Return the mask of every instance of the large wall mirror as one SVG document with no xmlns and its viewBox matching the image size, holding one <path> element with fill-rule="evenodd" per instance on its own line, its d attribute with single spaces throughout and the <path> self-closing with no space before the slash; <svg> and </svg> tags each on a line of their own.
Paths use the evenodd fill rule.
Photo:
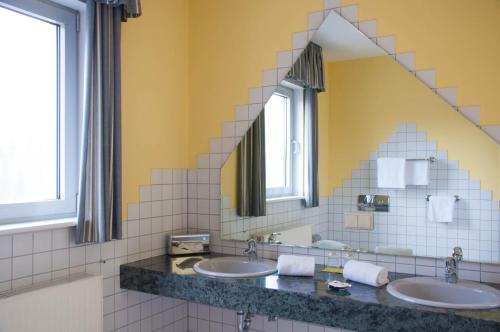
<svg viewBox="0 0 500 332">
<path fill-rule="evenodd" d="M 467 261 L 500 262 L 499 202 L 492 197 L 491 188 L 483 188 L 479 179 L 474 179 L 460 161 L 449 158 L 447 151 L 426 129 L 446 134 L 449 125 L 458 130 L 489 143 L 477 147 L 477 154 L 489 154 L 488 149 L 496 144 L 456 112 L 418 78 L 340 16 L 332 11 L 318 29 L 310 43 L 224 165 L 221 172 L 221 236 L 223 240 L 247 240 L 251 238 L 270 244 L 303 246 L 342 251 L 373 252 L 380 254 L 443 257 L 450 255 L 454 247 L 460 246 Z M 425 126 L 434 120 L 435 126 Z"/>
</svg>

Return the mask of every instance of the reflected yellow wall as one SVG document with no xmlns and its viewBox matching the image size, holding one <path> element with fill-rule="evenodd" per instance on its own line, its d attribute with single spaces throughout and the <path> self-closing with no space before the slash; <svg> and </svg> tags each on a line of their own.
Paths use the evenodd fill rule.
<svg viewBox="0 0 500 332">
<path fill-rule="evenodd" d="M 126 219 L 127 204 L 138 201 L 139 186 L 150 184 L 151 168 L 187 168 L 188 132 L 188 64 L 189 0 L 142 0 L 143 14 L 140 18 L 130 20 L 123 25 L 122 46 L 122 94 L 123 186 L 123 212 Z"/>
<path fill-rule="evenodd" d="M 450 159 L 459 160 L 459 168 L 470 170 L 471 178 L 481 180 L 484 189 L 494 190 L 495 196 L 498 197 L 499 177 L 499 169 L 498 144 L 492 140 L 471 123 L 454 111 L 444 102 L 389 57 L 373 58 L 332 63 L 328 64 L 330 92 L 330 187 L 340 187 L 342 179 L 350 178 L 352 170 L 359 168 L 359 162 L 368 158 L 369 152 L 378 150 L 378 144 L 387 141 L 387 135 L 397 130 L 397 125 L 406 122 L 417 124 L 417 129 L 428 133 L 428 139 L 437 141 L 438 149 L 447 150 Z"/>
<path fill-rule="evenodd" d="M 481 105 L 481 124 L 500 124 L 500 98 L 498 98 L 498 88 L 500 84 L 500 67 L 497 62 L 500 57 L 500 1 L 496 0 L 388 0 L 342 0 L 342 5 L 359 4 L 359 20 L 377 19 L 378 35 L 394 34 L 397 38 L 397 52 L 415 51 L 417 55 L 417 69 L 437 69 L 437 84 L 441 87 L 458 87 L 458 105 Z"/>
</svg>

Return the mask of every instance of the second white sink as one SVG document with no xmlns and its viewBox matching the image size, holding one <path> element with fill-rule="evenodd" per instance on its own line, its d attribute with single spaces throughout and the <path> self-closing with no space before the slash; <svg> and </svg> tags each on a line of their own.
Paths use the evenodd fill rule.
<svg viewBox="0 0 500 332">
<path fill-rule="evenodd" d="M 437 307 L 459 309 L 487 309 L 500 307 L 500 291 L 492 287 L 482 284 L 476 282 L 459 280 L 457 283 L 447 283 L 444 279 L 425 277 L 415 277 L 396 280 L 390 283 L 387 287 L 387 291 L 392 295 L 408 302 Z"/>
<path fill-rule="evenodd" d="M 265 259 L 261 259 L 253 261 L 249 261 L 247 257 L 236 256 L 234 257 L 222 257 L 207 259 L 196 263 L 193 267 L 194 271 L 201 274 L 215 277 L 238 278 L 244 278 L 264 276 L 275 273 L 277 270 L 275 261 Z"/>
</svg>

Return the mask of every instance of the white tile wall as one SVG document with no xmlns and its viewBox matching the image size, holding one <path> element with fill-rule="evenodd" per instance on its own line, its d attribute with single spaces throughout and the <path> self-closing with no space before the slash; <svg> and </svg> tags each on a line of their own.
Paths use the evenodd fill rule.
<svg viewBox="0 0 500 332">
<path fill-rule="evenodd" d="M 436 142 L 428 141 L 426 133 L 417 131 L 415 124 L 401 124 L 396 133 L 389 135 L 387 142 L 380 144 L 378 151 L 370 154 L 370 159 L 361 162 L 359 169 L 353 170 L 351 178 L 345 180 L 342 188 L 336 189 L 330 200 L 329 237 L 349 244 L 354 247 L 373 249 L 378 245 L 385 245 L 412 248 L 415 254 L 421 256 L 448 256 L 454 246 L 461 246 L 464 251 L 464 257 L 468 260 L 479 260 L 487 262 L 498 262 L 500 258 L 500 239 L 499 202 L 492 200 L 491 191 L 482 190 L 480 182 L 469 178 L 469 171 L 459 168 L 459 161 L 447 159 L 447 152 L 438 150 Z M 377 188 L 376 169 L 376 158 L 384 157 L 427 158 L 433 156 L 438 160 L 431 165 L 429 186 L 409 186 L 403 190 L 390 190 Z M 375 213 L 375 227 L 373 231 L 357 231 L 343 229 L 343 213 L 357 210 L 356 203 L 358 194 L 388 194 L 390 198 L 390 213 Z M 460 200 L 456 205 L 455 221 L 451 223 L 434 223 L 426 220 L 426 197 L 428 195 L 460 195 Z"/>
<path fill-rule="evenodd" d="M 158 331 L 181 332 L 187 331 L 187 302 L 175 299 L 119 289 L 119 266 L 125 263 L 164 254 L 166 235 L 172 233 L 185 233 L 187 229 L 187 170 L 176 169 L 162 170 L 156 169 L 152 171 L 152 185 L 140 187 L 141 202 L 132 204 L 128 207 L 129 221 L 124 223 L 123 239 L 100 244 L 77 245 L 74 240 L 74 228 L 66 228 L 49 231 L 30 232 L 0 237 L 0 292 L 2 292 L 52 279 L 59 278 L 84 271 L 90 273 L 103 275 L 104 285 L 104 331 L 134 331 L 141 332 Z"/>
<path fill-rule="evenodd" d="M 238 216 L 235 208 L 230 208 L 229 198 L 224 197 L 222 201 L 223 206 L 222 213 L 222 227 L 221 232 L 223 240 L 235 240 L 233 239 L 246 240 L 255 234 L 260 234 L 286 227 L 301 224 L 313 224 L 313 233 L 321 234 L 324 239 L 328 234 L 328 197 L 320 197 L 320 206 L 316 208 L 304 208 L 302 200 L 296 200 L 269 202 L 267 204 L 266 216 L 258 217 L 242 217 Z"/>
<path fill-rule="evenodd" d="M 236 331 L 237 318 L 236 311 L 228 309 L 224 309 L 213 306 L 189 302 L 188 309 L 188 332 L 232 332 Z M 317 325 L 283 319 L 269 320 L 268 316 L 254 315 L 250 327 L 250 331 L 257 332 L 349 332 L 348 330 L 337 328 L 325 327 Z"/>
</svg>

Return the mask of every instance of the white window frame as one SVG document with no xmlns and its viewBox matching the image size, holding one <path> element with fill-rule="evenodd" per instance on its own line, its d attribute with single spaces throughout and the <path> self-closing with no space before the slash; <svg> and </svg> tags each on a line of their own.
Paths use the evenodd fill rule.
<svg viewBox="0 0 500 332">
<path fill-rule="evenodd" d="M 76 216 L 76 208 L 78 157 L 78 64 L 78 35 L 77 26 L 79 22 L 78 12 L 70 8 L 51 2 L 40 0 L 0 0 L 0 6 L 6 9 L 14 11 L 58 26 L 59 58 L 65 60 L 59 63 L 59 105 L 58 109 L 59 127 L 59 137 L 58 148 L 60 161 L 58 167 L 60 167 L 58 180 L 60 184 L 58 190 L 58 199 L 48 201 L 6 204 L 0 204 L 0 225 L 20 223 L 30 221 L 68 218 Z"/>
<path fill-rule="evenodd" d="M 289 130 L 287 134 L 289 143 L 286 147 L 287 151 L 287 163 L 288 167 L 287 172 L 289 172 L 286 186 L 277 188 L 266 188 L 266 196 L 269 201 L 286 198 L 303 198 L 303 173 L 304 169 L 303 148 L 303 99 L 303 88 L 285 81 L 284 80 L 274 93 L 276 94 L 286 96 L 289 102 L 289 109 L 288 113 L 290 117 Z"/>
</svg>

